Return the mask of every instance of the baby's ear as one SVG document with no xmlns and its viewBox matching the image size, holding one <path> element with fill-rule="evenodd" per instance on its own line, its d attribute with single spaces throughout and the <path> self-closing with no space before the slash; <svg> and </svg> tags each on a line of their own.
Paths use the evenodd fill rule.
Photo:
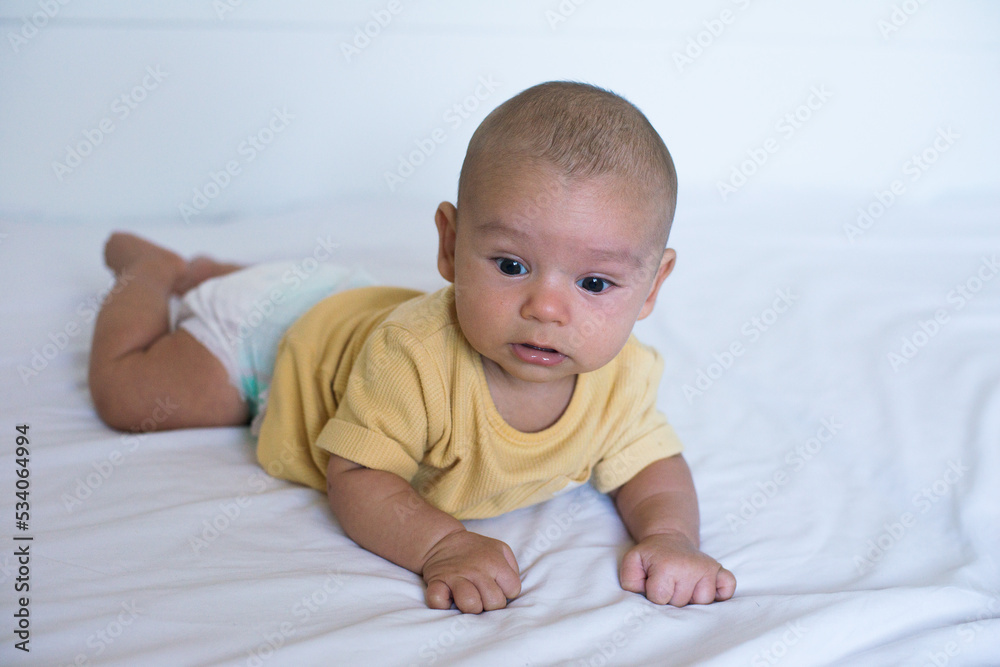
<svg viewBox="0 0 1000 667">
<path fill-rule="evenodd" d="M 455 256 L 457 208 L 449 202 L 443 202 L 438 206 L 435 216 L 435 223 L 438 230 L 439 240 L 438 269 L 442 277 L 449 282 L 454 282 L 455 272 Z"/>
<path fill-rule="evenodd" d="M 637 320 L 641 320 L 648 316 L 652 311 L 660 288 L 663 282 L 673 270 L 676 258 L 676 252 L 670 248 L 666 248 L 663 253 L 647 298 L 643 305 Z"/>
</svg>

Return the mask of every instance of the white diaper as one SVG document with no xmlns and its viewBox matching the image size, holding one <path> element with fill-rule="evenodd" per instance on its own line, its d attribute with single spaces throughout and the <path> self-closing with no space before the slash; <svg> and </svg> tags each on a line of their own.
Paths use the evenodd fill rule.
<svg viewBox="0 0 1000 667">
<path fill-rule="evenodd" d="M 230 380 L 247 402 L 253 418 L 263 413 L 272 376 L 279 341 L 291 324 L 320 300 L 339 291 L 375 284 L 374 279 L 362 270 L 336 265 L 285 261 L 260 264 L 206 281 L 171 303 L 171 330 L 182 327 L 217 357 L 226 369 Z"/>
</svg>

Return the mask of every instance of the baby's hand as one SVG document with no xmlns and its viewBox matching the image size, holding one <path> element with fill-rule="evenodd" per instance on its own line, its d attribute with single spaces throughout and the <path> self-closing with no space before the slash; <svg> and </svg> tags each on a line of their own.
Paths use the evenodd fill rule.
<svg viewBox="0 0 1000 667">
<path fill-rule="evenodd" d="M 427 585 L 426 596 L 427 606 L 436 609 L 450 609 L 452 599 L 461 612 L 478 614 L 483 611 L 504 608 L 508 600 L 517 597 L 520 593 L 519 570 L 511 548 L 503 542 L 468 531 L 459 531 L 445 536 L 432 547 L 422 569 L 422 576 Z"/>
<path fill-rule="evenodd" d="M 652 535 L 644 539 L 625 554 L 620 569 L 620 580 L 622 588 L 631 592 L 642 593 L 652 602 L 683 607 L 689 603 L 706 604 L 731 598 L 735 591 L 736 583 L 734 575 L 709 556 L 698 550 L 687 537 L 679 533 Z"/>
</svg>

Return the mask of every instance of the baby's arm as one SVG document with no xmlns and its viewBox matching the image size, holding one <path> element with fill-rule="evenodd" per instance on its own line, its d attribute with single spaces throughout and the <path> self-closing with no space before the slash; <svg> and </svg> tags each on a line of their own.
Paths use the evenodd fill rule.
<svg viewBox="0 0 1000 667">
<path fill-rule="evenodd" d="M 651 602 L 682 607 L 689 603 L 706 604 L 731 598 L 736 588 L 735 576 L 711 557 L 699 551 L 699 519 L 697 499 L 689 468 L 680 454 L 650 464 L 612 494 L 624 522 L 637 544 L 624 555 L 620 570 L 620 579 L 623 589 L 644 594 Z"/>
<path fill-rule="evenodd" d="M 346 534 L 362 547 L 422 576 L 427 585 L 426 600 L 428 606 L 437 609 L 449 609 L 452 599 L 461 612 L 472 613 L 502 608 L 520 593 L 519 570 L 512 551 L 506 543 L 466 530 L 461 522 L 426 502 L 405 479 L 389 472 L 366 468 L 333 454 L 327 468 L 327 486 L 329 503 Z"/>
</svg>

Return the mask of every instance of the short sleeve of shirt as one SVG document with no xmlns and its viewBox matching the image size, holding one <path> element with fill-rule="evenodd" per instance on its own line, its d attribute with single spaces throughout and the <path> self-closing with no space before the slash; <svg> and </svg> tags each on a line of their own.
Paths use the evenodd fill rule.
<svg viewBox="0 0 1000 667">
<path fill-rule="evenodd" d="M 683 445 L 664 415 L 656 407 L 656 398 L 663 367 L 662 358 L 651 348 L 638 344 L 630 348 L 623 362 L 623 369 L 615 379 L 608 413 L 619 415 L 617 432 L 621 434 L 602 455 L 600 460 L 593 468 L 592 484 L 600 493 L 608 493 L 628 481 L 652 462 L 682 453 Z"/>
<path fill-rule="evenodd" d="M 316 442 L 318 447 L 366 467 L 392 472 L 409 481 L 413 478 L 428 446 L 441 437 L 431 431 L 439 430 L 440 419 L 433 416 L 445 405 L 442 378 L 419 341 L 406 331 L 394 326 L 380 326 L 367 340 L 355 363 L 343 397 L 335 415 L 323 428 Z"/>
</svg>

